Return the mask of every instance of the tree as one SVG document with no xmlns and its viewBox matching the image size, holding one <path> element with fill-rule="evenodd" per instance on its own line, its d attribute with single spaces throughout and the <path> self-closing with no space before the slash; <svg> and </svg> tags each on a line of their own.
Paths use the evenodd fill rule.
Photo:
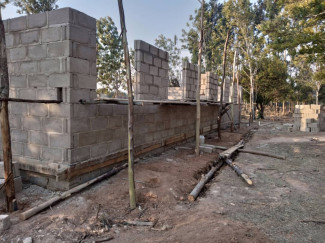
<svg viewBox="0 0 325 243">
<path fill-rule="evenodd" d="M 180 55 L 181 53 L 181 49 L 177 47 L 178 41 L 178 39 L 176 35 L 175 35 L 173 40 L 169 38 L 167 38 L 163 35 L 159 35 L 157 39 L 155 39 L 155 45 L 160 48 L 168 52 L 169 54 L 169 70 L 170 86 L 173 87 L 178 87 L 180 86 L 181 66 L 181 59 Z"/>
<path fill-rule="evenodd" d="M 101 88 L 98 90 L 102 93 L 114 92 L 117 98 L 121 92 L 126 89 L 126 76 L 125 65 L 123 61 L 123 48 L 121 40 L 119 36 L 118 30 L 113 21 L 110 17 L 101 18 L 96 22 L 97 28 L 97 74 L 98 82 Z"/>
<path fill-rule="evenodd" d="M 17 13 L 22 14 L 32 14 L 49 11 L 53 10 L 58 8 L 58 5 L 55 3 L 59 0 L 14 0 L 14 5 L 18 7 Z"/>
</svg>

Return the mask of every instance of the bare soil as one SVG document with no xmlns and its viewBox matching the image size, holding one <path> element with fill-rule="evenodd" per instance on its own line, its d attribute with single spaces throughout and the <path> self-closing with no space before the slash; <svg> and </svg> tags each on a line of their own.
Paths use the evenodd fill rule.
<svg viewBox="0 0 325 243">
<path fill-rule="evenodd" d="M 0 237 L 0 242 L 17 242 L 27 237 L 32 237 L 35 242 L 99 242 L 113 238 L 111 242 L 261 242 L 325 242 L 325 185 L 325 133 L 314 134 L 298 132 L 288 132 L 286 125 L 279 121 L 273 121 L 269 125 L 253 128 L 252 135 L 244 148 L 284 155 L 288 158 L 283 160 L 243 153 L 238 155 L 235 159 L 236 164 L 246 172 L 255 183 L 250 188 L 231 168 L 224 166 L 208 184 L 206 189 L 194 203 L 188 203 L 187 197 L 202 175 L 208 171 L 212 161 L 217 158 L 217 153 L 208 154 L 204 153 L 197 157 L 194 153 L 194 142 L 177 146 L 159 155 L 142 158 L 135 166 L 135 174 L 138 208 L 132 211 L 128 209 L 129 196 L 126 169 L 116 175 L 68 198 L 26 221 L 20 221 L 17 216 L 19 211 L 11 215 L 12 227 Z M 34 185 L 25 185 L 24 190 L 17 195 L 20 208 L 23 211 L 55 196 L 59 192 L 52 192 Z M 242 129 L 233 133 L 223 131 L 221 140 L 216 138 L 216 133 L 207 136 L 206 143 L 231 147 L 238 142 L 248 131 L 247 125 L 242 125 Z M 150 221 L 155 223 L 154 227 L 134 226 L 124 225 L 124 220 L 143 221 Z M 0 211 L 4 211 L 4 202 L 0 201 Z M 312 137 L 317 137 L 316 141 L 311 141 Z"/>
</svg>

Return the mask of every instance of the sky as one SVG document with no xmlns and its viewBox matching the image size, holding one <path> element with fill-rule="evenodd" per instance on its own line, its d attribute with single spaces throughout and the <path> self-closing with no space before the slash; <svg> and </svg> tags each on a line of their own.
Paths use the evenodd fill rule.
<svg viewBox="0 0 325 243">
<path fill-rule="evenodd" d="M 181 37 L 182 29 L 185 28 L 191 14 L 194 14 L 194 10 L 200 6 L 199 0 L 123 0 L 126 22 L 127 34 L 129 46 L 133 48 L 134 40 L 139 39 L 143 40 L 153 45 L 155 40 L 161 33 L 167 37 L 172 39 L 175 34 L 180 38 Z M 120 30 L 119 14 L 117 0 L 59 0 L 57 3 L 60 8 L 67 7 L 71 7 L 97 19 L 102 17 L 109 16 L 112 18 L 116 25 Z M 17 8 L 12 5 L 8 5 L 3 11 L 3 19 L 18 17 L 20 15 L 16 13 Z M 189 55 L 186 52 L 182 55 Z"/>
</svg>

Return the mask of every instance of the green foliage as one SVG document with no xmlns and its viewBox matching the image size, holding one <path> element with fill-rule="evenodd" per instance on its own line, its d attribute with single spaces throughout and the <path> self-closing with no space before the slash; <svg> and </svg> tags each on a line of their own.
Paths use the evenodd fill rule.
<svg viewBox="0 0 325 243">
<path fill-rule="evenodd" d="M 175 35 L 173 40 L 162 35 L 159 35 L 157 39 L 155 39 L 155 45 L 160 48 L 168 52 L 169 54 L 169 70 L 170 86 L 173 87 L 179 87 L 180 85 L 179 81 L 181 76 L 181 59 L 180 55 L 181 53 L 181 49 L 177 47 L 178 43 L 178 39 L 176 35 Z"/>
<path fill-rule="evenodd" d="M 49 11 L 53 10 L 58 8 L 58 4 L 57 6 L 56 3 L 58 0 L 14 0 L 14 5 L 19 8 L 17 11 L 17 13 L 22 14 L 32 14 Z"/>
<path fill-rule="evenodd" d="M 96 23 L 97 27 L 97 77 L 98 83 L 100 87 L 99 91 L 102 93 L 108 93 L 114 91 L 116 97 L 124 90 L 126 89 L 126 74 L 123 56 L 123 50 L 122 41 L 119 35 L 116 27 L 113 21 L 109 16 L 104 18 L 100 18 Z"/>
</svg>

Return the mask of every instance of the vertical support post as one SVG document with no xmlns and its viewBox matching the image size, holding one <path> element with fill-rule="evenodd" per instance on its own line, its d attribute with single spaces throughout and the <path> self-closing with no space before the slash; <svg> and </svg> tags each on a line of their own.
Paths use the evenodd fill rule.
<svg viewBox="0 0 325 243">
<path fill-rule="evenodd" d="M 15 195 L 14 178 L 13 172 L 11 144 L 10 129 L 8 110 L 8 101 L 2 101 L 0 108 L 0 118 L 2 137 L 3 158 L 4 162 L 5 193 L 6 203 L 8 212 L 13 212 L 17 207 Z M 5 99 L 9 97 L 9 79 L 7 61 L 6 51 L 5 34 L 4 25 L 2 20 L 1 11 L 1 4 L 0 6 L 0 97 Z"/>
<path fill-rule="evenodd" d="M 134 151 L 133 130 L 134 112 L 133 101 L 133 97 L 131 77 L 131 73 L 129 53 L 128 46 L 126 31 L 125 20 L 123 5 L 122 0 L 118 0 L 119 9 L 121 26 L 123 43 L 126 69 L 127 76 L 128 96 L 128 175 L 129 187 L 130 205 L 130 209 L 135 209 L 136 206 L 135 184 L 134 179 Z"/>
<path fill-rule="evenodd" d="M 236 58 L 236 48 L 234 54 L 233 68 L 233 72 L 232 87 L 232 95 L 231 99 L 232 103 L 231 106 L 231 120 L 232 118 L 231 125 L 231 132 L 235 131 L 234 130 L 234 90 L 235 78 Z M 238 95 L 238 86 L 237 88 L 237 97 Z"/>
<path fill-rule="evenodd" d="M 241 118 L 241 95 L 242 95 L 240 91 L 239 93 L 239 84 L 238 71 L 238 69 L 236 73 L 237 89 L 237 96 L 238 112 L 238 128 L 240 128 Z"/>
<path fill-rule="evenodd" d="M 200 137 L 199 139 L 200 133 L 200 118 L 201 114 L 200 105 L 200 100 L 201 80 L 201 59 L 202 55 L 203 35 L 203 20 L 204 4 L 204 0 L 201 0 L 201 14 L 200 33 L 199 51 L 198 60 L 198 78 L 197 82 L 196 99 L 196 109 L 197 107 L 196 116 L 196 146 L 195 150 L 197 157 L 199 154 L 199 145 Z"/>
</svg>

